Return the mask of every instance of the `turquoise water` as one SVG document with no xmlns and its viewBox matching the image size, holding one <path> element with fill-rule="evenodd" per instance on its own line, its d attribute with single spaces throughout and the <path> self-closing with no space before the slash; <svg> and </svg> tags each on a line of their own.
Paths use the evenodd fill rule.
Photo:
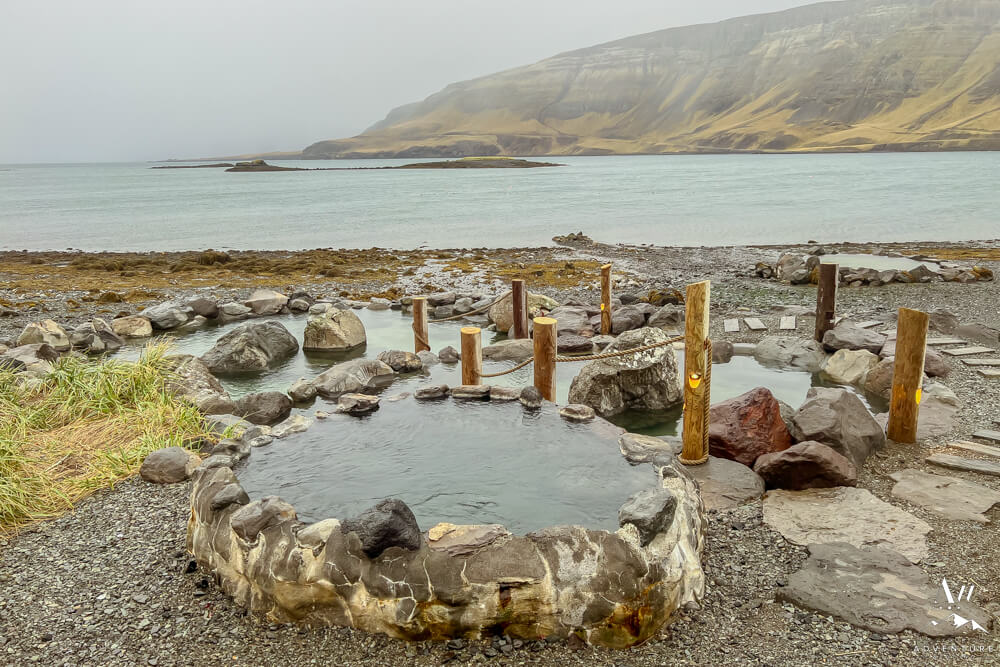
<svg viewBox="0 0 1000 667">
<path fill-rule="evenodd" d="M 560 168 L 492 170 L 427 170 L 228 173 L 214 169 L 149 169 L 149 164 L 9 165 L 0 167 L 0 249 L 167 250 L 200 249 L 296 249 L 326 247 L 503 247 L 550 244 L 553 235 L 582 230 L 599 241 L 675 245 L 701 245 L 851 241 L 956 240 L 998 237 L 996 173 L 1000 173 L 1000 153 L 565 157 Z M 275 162 L 295 166 L 378 166 L 413 162 L 405 160 Z"/>
</svg>

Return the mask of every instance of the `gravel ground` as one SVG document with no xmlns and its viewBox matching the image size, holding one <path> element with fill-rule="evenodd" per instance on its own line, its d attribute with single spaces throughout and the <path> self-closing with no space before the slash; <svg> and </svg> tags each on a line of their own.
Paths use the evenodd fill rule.
<svg viewBox="0 0 1000 667">
<path fill-rule="evenodd" d="M 563 642 L 464 642 L 410 644 L 351 630 L 274 625 L 233 605 L 205 574 L 192 567 L 184 548 L 188 485 L 155 486 L 133 478 L 80 504 L 74 513 L 34 526 L 0 545 L 0 664 L 85 665 L 425 665 L 477 663 L 560 665 L 1000 665 L 1000 628 L 987 636 L 934 640 L 912 632 L 882 636 L 775 601 L 775 592 L 805 559 L 805 552 L 762 525 L 760 503 L 710 515 L 705 563 L 709 584 L 703 604 L 684 610 L 656 641 L 619 653 Z M 934 581 L 943 576 L 977 582 L 977 602 L 1000 619 L 1000 567 L 993 555 L 1000 552 L 1000 508 L 990 511 L 991 525 L 948 521 L 891 497 L 888 474 L 906 466 L 956 476 L 1000 489 L 1000 479 L 934 469 L 922 462 L 931 449 L 1000 420 L 1000 381 L 983 379 L 956 360 L 949 360 L 953 370 L 946 382 L 964 403 L 951 438 L 918 446 L 891 444 L 865 467 L 859 485 L 930 523 L 934 529 L 928 537 L 931 555 L 922 565 Z M 777 249 L 634 249 L 601 246 L 577 253 L 611 260 L 632 274 L 639 286 L 676 286 L 705 277 L 713 280 L 713 336 L 721 338 L 722 317 L 764 314 L 775 304 L 814 305 L 815 289 L 747 278 L 747 268 L 759 259 L 775 261 Z M 965 321 L 1000 327 L 1000 284 L 995 283 L 906 285 L 840 290 L 839 311 L 866 319 L 888 318 L 899 306 L 949 310 Z M 0 319 L 0 338 L 16 334 L 32 314 Z M 561 290 L 558 295 L 595 297 L 592 290 Z M 761 336 L 744 332 L 726 339 L 751 342 Z"/>
</svg>

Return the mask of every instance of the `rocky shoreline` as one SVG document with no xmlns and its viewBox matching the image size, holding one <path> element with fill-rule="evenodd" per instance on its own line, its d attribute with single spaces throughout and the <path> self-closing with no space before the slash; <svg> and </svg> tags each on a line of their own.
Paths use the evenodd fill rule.
<svg viewBox="0 0 1000 667">
<path fill-rule="evenodd" d="M 934 639 L 908 629 L 894 635 L 871 632 L 787 602 L 784 590 L 809 553 L 771 529 L 759 500 L 734 509 L 710 511 L 704 563 L 709 586 L 705 600 L 682 611 L 658 638 L 623 654 L 566 642 L 503 640 L 406 644 L 354 631 L 273 625 L 240 609 L 187 560 L 183 526 L 187 518 L 187 484 L 156 486 L 133 480 L 83 503 L 75 513 L 34 527 L 0 545 L 0 652 L 13 661 L 67 664 L 209 664 L 237 656 L 238 663 L 301 664 L 322 645 L 328 658 L 346 664 L 439 664 L 450 661 L 549 664 L 800 664 L 804 661 L 852 665 L 992 664 L 998 651 L 997 630 L 986 636 Z M 598 245 L 576 236 L 563 247 L 493 251 L 363 251 L 343 256 L 347 276 L 318 276 L 315 268 L 334 253 L 241 253 L 185 271 L 170 271 L 170 265 L 183 265 L 186 253 L 174 257 L 68 253 L 1 253 L 0 339 L 16 337 L 28 323 L 49 317 L 73 326 L 150 306 L 170 299 L 187 302 L 201 297 L 243 303 L 258 286 L 371 300 L 444 290 L 502 292 L 509 277 L 503 266 L 512 264 L 531 281 L 531 289 L 567 300 L 595 301 L 596 264 L 614 262 L 617 296 L 665 296 L 695 280 L 712 279 L 712 338 L 736 344 L 757 344 L 776 331 L 723 331 L 724 318 L 758 318 L 773 323 L 791 307 L 813 308 L 816 290 L 759 276 L 755 268 L 759 262 L 774 264 L 784 250 L 809 254 L 809 248 L 675 248 Z M 947 383 L 961 401 L 949 429 L 915 446 L 890 443 L 858 469 L 857 488 L 904 509 L 928 525 L 927 553 L 918 567 L 932 580 L 976 581 L 979 606 L 1000 617 L 1000 570 L 978 554 L 995 552 L 1000 541 L 992 524 L 950 520 L 893 495 L 894 474 L 905 468 L 942 474 L 923 460 L 929 452 L 1000 420 L 1000 384 L 946 355 Z M 841 290 L 837 310 L 854 321 L 875 320 L 890 326 L 898 306 L 951 312 L 958 326 L 978 325 L 977 333 L 996 349 L 1000 317 L 1000 291 L 995 281 L 955 282 L 928 279 Z M 887 251 L 928 255 L 996 271 L 1000 266 L 1000 246 L 986 242 L 962 244 L 890 244 Z M 999 491 L 998 478 L 970 473 L 955 475 Z M 44 552 L 60 574 L 55 579 L 28 554 Z M 69 290 L 75 274 L 92 288 Z M 844 244 L 839 251 L 873 250 L 870 246 Z M 985 516 L 995 522 L 1000 510 L 992 509 Z M 40 599 L 59 601 L 54 605 L 37 605 Z"/>
</svg>

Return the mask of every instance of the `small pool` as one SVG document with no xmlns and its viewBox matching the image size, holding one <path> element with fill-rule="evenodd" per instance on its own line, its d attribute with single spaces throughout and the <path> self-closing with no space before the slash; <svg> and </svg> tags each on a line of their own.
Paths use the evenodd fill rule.
<svg viewBox="0 0 1000 667">
<path fill-rule="evenodd" d="M 601 420 L 583 424 L 566 422 L 550 404 L 537 411 L 524 410 L 518 401 L 507 403 L 451 400 L 421 401 L 411 398 L 382 404 L 381 409 L 363 418 L 337 414 L 315 423 L 308 431 L 254 450 L 244 467 L 236 470 L 241 484 L 252 498 L 277 494 L 295 506 L 302 520 L 313 521 L 331 517 L 348 518 L 391 496 L 402 500 L 411 508 L 424 531 L 442 521 L 458 524 L 502 524 L 517 535 L 552 525 L 579 525 L 594 529 L 617 530 L 617 510 L 632 494 L 655 485 L 658 479 L 652 465 L 632 466 L 622 456 L 617 442 L 620 431 Z"/>
<path fill-rule="evenodd" d="M 928 265 L 935 266 L 935 262 L 919 261 L 913 260 L 907 257 L 893 257 L 860 253 L 844 253 L 840 254 L 825 255 L 820 258 L 823 263 L 834 263 L 842 267 L 848 267 L 854 269 L 866 268 L 881 271 L 887 270 L 908 271 L 916 268 L 921 265 Z"/>
</svg>

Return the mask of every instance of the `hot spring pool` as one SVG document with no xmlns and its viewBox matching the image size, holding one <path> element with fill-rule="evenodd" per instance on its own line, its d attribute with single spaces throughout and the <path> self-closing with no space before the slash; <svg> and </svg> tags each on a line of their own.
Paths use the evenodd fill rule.
<svg viewBox="0 0 1000 667">
<path fill-rule="evenodd" d="M 651 465 L 632 466 L 622 456 L 617 441 L 621 431 L 600 420 L 582 424 L 565 421 L 551 404 L 538 411 L 526 411 L 517 401 L 507 403 L 451 400 L 421 401 L 410 398 L 384 403 L 377 412 L 361 418 L 337 414 L 315 423 L 308 431 L 254 450 L 245 466 L 236 470 L 240 482 L 252 498 L 277 494 L 295 506 L 302 520 L 354 516 L 386 497 L 401 499 L 411 508 L 423 530 L 443 521 L 458 524 L 500 523 L 517 535 L 552 525 L 579 525 L 594 529 L 617 530 L 617 509 L 633 494 L 656 484 L 657 476 Z"/>
</svg>

